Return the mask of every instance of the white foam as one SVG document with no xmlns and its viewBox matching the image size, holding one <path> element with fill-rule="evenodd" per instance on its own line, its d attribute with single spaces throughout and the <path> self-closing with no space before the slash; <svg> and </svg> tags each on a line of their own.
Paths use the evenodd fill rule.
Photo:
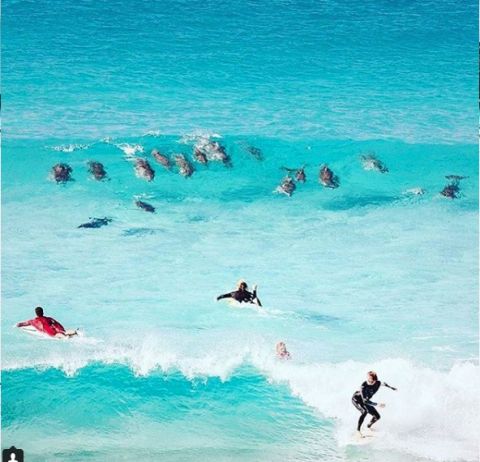
<svg viewBox="0 0 480 462">
<path fill-rule="evenodd" d="M 321 364 L 299 365 L 294 362 L 289 362 L 268 371 L 274 382 L 286 382 L 294 394 L 327 417 L 335 419 L 337 423 L 337 438 L 340 446 L 350 444 L 359 414 L 351 403 L 351 396 L 364 379 L 366 371 L 373 369 L 380 374 L 379 378 L 398 388 L 397 393 L 382 386 L 373 401 L 387 403 L 386 408 L 380 410 L 383 417 L 376 426 L 384 432 L 383 436 L 374 442 L 376 448 L 397 450 L 438 461 L 457 460 L 475 460 L 478 454 L 478 430 L 480 423 L 478 409 L 479 367 L 471 363 L 458 363 L 450 371 L 442 372 L 419 366 L 402 359 L 386 359 L 373 364 L 366 364 L 350 361 L 337 364 Z"/>
<path fill-rule="evenodd" d="M 126 158 L 129 159 L 134 158 L 137 153 L 143 153 L 144 151 L 144 147 L 140 144 L 119 143 L 114 145 L 124 153 Z"/>
<path fill-rule="evenodd" d="M 163 133 L 159 130 L 149 130 L 143 134 L 143 136 L 158 137 L 160 137 L 162 134 Z"/>
<path fill-rule="evenodd" d="M 51 149 L 55 151 L 70 153 L 75 151 L 88 149 L 91 145 L 89 144 L 65 144 L 67 145 L 62 145 L 52 146 Z"/>
</svg>

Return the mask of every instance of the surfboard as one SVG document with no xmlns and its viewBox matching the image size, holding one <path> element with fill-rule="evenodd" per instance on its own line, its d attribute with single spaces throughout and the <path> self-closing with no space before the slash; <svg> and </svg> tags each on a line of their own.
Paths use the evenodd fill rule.
<svg viewBox="0 0 480 462">
<path fill-rule="evenodd" d="M 356 433 L 352 435 L 351 440 L 348 444 L 351 445 L 366 445 L 370 444 L 379 438 L 381 435 L 380 433 L 366 430 L 368 431 L 366 431 L 362 433 L 362 437 L 359 437 Z"/>
<path fill-rule="evenodd" d="M 37 329 L 32 326 L 23 326 L 18 328 L 20 329 L 20 330 L 28 334 L 39 338 L 53 340 L 68 340 L 79 335 L 79 331 L 78 330 L 70 329 L 66 329 L 65 333 L 70 334 L 70 336 L 62 337 L 53 337 L 46 334 L 37 330 Z M 78 335 L 71 335 L 75 332 Z"/>
<path fill-rule="evenodd" d="M 261 308 L 260 306 L 254 303 L 250 303 L 238 302 L 237 300 L 231 299 L 227 299 L 227 303 L 233 308 L 250 308 L 257 309 Z"/>
</svg>

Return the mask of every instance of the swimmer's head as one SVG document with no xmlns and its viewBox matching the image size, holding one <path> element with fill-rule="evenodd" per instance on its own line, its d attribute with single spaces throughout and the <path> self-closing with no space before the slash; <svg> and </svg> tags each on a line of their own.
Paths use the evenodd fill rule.
<svg viewBox="0 0 480 462">
<path fill-rule="evenodd" d="M 246 290 L 248 287 L 247 283 L 243 280 L 239 280 L 241 281 L 238 281 L 237 285 L 237 289 L 242 290 Z"/>
<path fill-rule="evenodd" d="M 280 354 L 285 354 L 287 352 L 285 343 L 283 342 L 278 342 L 276 346 L 277 353 Z"/>
<path fill-rule="evenodd" d="M 372 371 L 369 371 L 367 374 L 367 382 L 370 384 L 374 384 L 378 379 L 376 372 Z"/>
<path fill-rule="evenodd" d="M 43 316 L 44 312 L 43 313 L 43 308 L 41 307 L 36 307 L 35 310 L 35 314 L 38 316 Z"/>
</svg>

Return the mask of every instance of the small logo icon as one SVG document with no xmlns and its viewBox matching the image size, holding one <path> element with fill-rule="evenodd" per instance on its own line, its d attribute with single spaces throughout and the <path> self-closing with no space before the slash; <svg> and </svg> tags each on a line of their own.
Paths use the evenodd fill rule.
<svg viewBox="0 0 480 462">
<path fill-rule="evenodd" d="M 8 449 L 4 449 L 2 453 L 2 462 L 24 462 L 24 452 L 22 449 L 18 449 L 13 446 Z"/>
</svg>

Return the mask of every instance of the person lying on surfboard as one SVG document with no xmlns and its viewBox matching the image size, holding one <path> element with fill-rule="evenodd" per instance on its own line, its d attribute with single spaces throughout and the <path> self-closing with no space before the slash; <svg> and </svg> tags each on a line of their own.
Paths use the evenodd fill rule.
<svg viewBox="0 0 480 462">
<path fill-rule="evenodd" d="M 44 316 L 43 307 L 36 307 L 35 310 L 36 318 L 26 321 L 17 323 L 15 327 L 21 327 L 32 326 L 40 332 L 52 337 L 70 337 L 78 334 L 76 331 L 71 332 L 67 332 L 63 326 L 59 322 L 52 318 Z"/>
<path fill-rule="evenodd" d="M 223 299 L 227 298 L 231 298 L 235 300 L 240 303 L 252 303 L 257 305 L 262 307 L 262 305 L 258 297 L 256 291 L 257 287 L 255 284 L 253 287 L 253 292 L 248 291 L 248 284 L 242 280 L 237 283 L 237 290 L 217 297 L 217 301 Z"/>
<path fill-rule="evenodd" d="M 357 435 L 362 439 L 361 427 L 365 418 L 369 414 L 373 416 L 367 427 L 370 429 L 374 423 L 378 421 L 381 417 L 377 410 L 375 409 L 375 405 L 381 408 L 385 407 L 385 403 L 377 403 L 369 401 L 382 385 L 395 391 L 397 389 L 384 382 L 379 382 L 377 375 L 374 371 L 369 371 L 367 374 L 367 380 L 363 382 L 359 391 L 356 391 L 352 397 L 352 403 L 361 413 L 357 427 Z"/>
</svg>

